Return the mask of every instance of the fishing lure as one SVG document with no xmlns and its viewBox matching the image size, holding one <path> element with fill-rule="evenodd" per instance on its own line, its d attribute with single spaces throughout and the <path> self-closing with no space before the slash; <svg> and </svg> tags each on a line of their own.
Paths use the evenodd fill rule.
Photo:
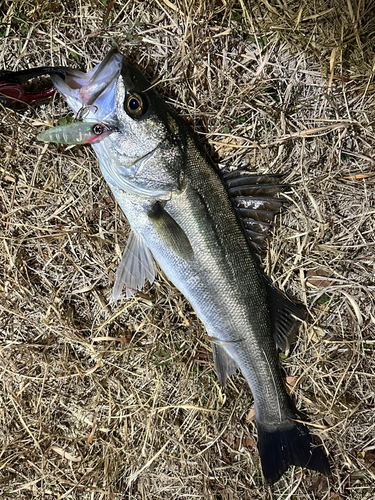
<svg viewBox="0 0 375 500">
<path fill-rule="evenodd" d="M 77 122 L 58 126 L 45 130 L 37 135 L 37 141 L 50 142 L 60 144 L 67 144 L 71 145 L 78 144 L 93 144 L 98 142 L 109 135 L 114 130 L 102 123 L 82 122 Z"/>
</svg>

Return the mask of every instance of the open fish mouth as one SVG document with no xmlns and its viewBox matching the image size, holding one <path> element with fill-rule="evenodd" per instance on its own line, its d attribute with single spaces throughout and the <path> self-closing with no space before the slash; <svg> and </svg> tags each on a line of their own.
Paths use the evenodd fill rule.
<svg viewBox="0 0 375 500">
<path fill-rule="evenodd" d="M 117 79 L 121 71 L 123 62 L 123 57 L 114 47 L 107 55 L 104 60 L 87 73 L 64 67 L 66 75 L 64 80 L 59 74 L 52 74 L 51 77 L 53 83 L 56 88 L 65 98 L 69 106 L 76 114 L 80 116 L 84 115 L 85 120 L 103 121 L 109 123 L 113 122 L 116 108 L 115 101 L 115 90 Z"/>
</svg>

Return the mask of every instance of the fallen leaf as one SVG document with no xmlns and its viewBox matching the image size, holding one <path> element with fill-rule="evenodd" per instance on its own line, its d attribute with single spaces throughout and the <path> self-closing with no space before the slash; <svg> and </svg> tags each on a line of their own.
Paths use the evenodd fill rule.
<svg viewBox="0 0 375 500">
<path fill-rule="evenodd" d="M 251 436 L 250 436 L 242 439 L 242 446 L 249 449 L 253 449 L 256 448 L 256 443 L 255 439 Z"/>
<path fill-rule="evenodd" d="M 334 285 L 336 281 L 332 279 L 325 279 L 329 277 L 329 275 L 327 272 L 322 269 L 317 269 L 313 270 L 308 270 L 306 273 L 306 284 L 312 287 L 321 288 L 327 288 Z"/>
<path fill-rule="evenodd" d="M 233 433 L 231 432 L 227 432 L 223 437 L 226 442 L 232 447 L 235 442 L 235 437 Z"/>
<path fill-rule="evenodd" d="M 255 420 L 255 410 L 253 406 L 247 415 L 244 422 L 249 423 Z"/>
<path fill-rule="evenodd" d="M 297 377 L 289 376 L 287 376 L 286 379 L 287 388 L 291 389 L 289 390 L 291 391 L 293 390 L 295 386 L 297 381 Z"/>
</svg>

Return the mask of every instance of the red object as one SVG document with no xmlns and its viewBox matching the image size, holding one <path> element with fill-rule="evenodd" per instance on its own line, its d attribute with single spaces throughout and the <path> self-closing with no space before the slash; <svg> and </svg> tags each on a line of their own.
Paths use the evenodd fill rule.
<svg viewBox="0 0 375 500">
<path fill-rule="evenodd" d="M 54 94 L 56 90 L 54 87 L 41 92 L 26 92 L 22 84 L 2 81 L 0 83 L 0 103 L 6 106 L 9 106 L 17 102 L 24 102 L 28 103 L 34 100 L 38 99 L 42 99 L 50 96 Z"/>
</svg>

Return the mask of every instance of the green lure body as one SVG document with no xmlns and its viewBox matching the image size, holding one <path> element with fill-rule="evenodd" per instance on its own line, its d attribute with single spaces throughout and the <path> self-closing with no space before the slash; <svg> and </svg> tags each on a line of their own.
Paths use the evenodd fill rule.
<svg viewBox="0 0 375 500">
<path fill-rule="evenodd" d="M 37 135 L 37 140 L 43 142 L 50 142 L 58 144 L 66 144 L 70 145 L 81 144 L 93 144 L 98 142 L 109 135 L 113 130 L 109 127 L 101 123 L 83 122 L 77 122 L 64 125 L 61 125 L 45 130 Z"/>
</svg>

